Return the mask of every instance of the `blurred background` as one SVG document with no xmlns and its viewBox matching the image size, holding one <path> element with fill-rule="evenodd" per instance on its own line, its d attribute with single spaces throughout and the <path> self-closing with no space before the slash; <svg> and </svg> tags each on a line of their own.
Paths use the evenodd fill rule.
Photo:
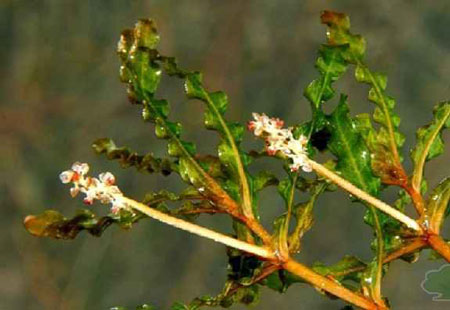
<svg viewBox="0 0 450 310">
<path fill-rule="evenodd" d="M 111 226 L 100 239 L 82 233 L 75 241 L 59 241 L 33 238 L 22 227 L 23 216 L 42 212 L 46 208 L 55 208 L 70 217 L 82 203 L 68 196 L 68 188 L 59 183 L 58 174 L 77 160 L 91 163 L 95 174 L 108 169 L 117 176 L 121 187 L 129 196 L 141 199 L 146 191 L 181 187 L 176 176 L 139 175 L 133 170 L 122 170 L 118 165 L 94 154 L 90 146 L 96 138 L 109 137 L 142 153 L 151 151 L 160 155 L 165 154 L 164 143 L 155 139 L 151 126 L 140 121 L 140 109 L 128 103 L 124 87 L 118 80 L 118 59 L 115 53 L 116 43 L 123 28 L 132 27 L 138 18 L 150 17 L 156 20 L 162 39 L 160 48 L 164 54 L 176 56 L 184 67 L 203 71 L 209 89 L 226 91 L 231 102 L 228 118 L 243 122 L 249 119 L 253 110 L 284 118 L 290 125 L 310 117 L 308 104 L 302 95 L 303 88 L 318 75 L 313 66 L 318 48 L 325 38 L 325 29 L 319 22 L 320 10 L 331 9 L 346 12 L 351 16 L 353 31 L 364 35 L 368 42 L 368 63 L 389 76 L 388 92 L 398 100 L 397 112 L 403 117 L 401 127 L 407 138 L 405 150 L 414 142 L 415 129 L 431 120 L 431 108 L 439 101 L 450 98 L 450 2 L 446 0 L 423 1 L 357 0 L 326 1 L 316 0 L 250 0 L 246 1 L 188 0 L 131 1 L 117 0 L 43 0 L 39 1 L 0 0 L 0 86 L 0 205 L 0 309 L 54 310 L 105 309 L 120 305 L 133 309 L 138 304 L 151 303 L 165 310 L 176 300 L 187 302 L 198 295 L 218 293 L 226 276 L 226 259 L 224 247 L 152 221 L 144 221 L 127 232 Z M 300 260 L 308 264 L 320 259 L 326 263 L 336 262 L 345 254 L 353 254 L 365 259 L 372 257 L 368 246 L 373 234 L 362 221 L 364 210 L 360 205 L 352 204 L 344 193 L 322 195 L 315 209 L 316 224 L 305 238 Z M 441 267 L 442 261 L 429 262 L 427 250 L 414 266 L 400 261 L 393 263 L 384 283 L 383 291 L 396 310 L 433 309 L 448 309 L 450 303 L 436 302 L 419 287 L 427 271 Z M 186 102 L 179 82 L 165 79 L 159 96 L 169 98 L 174 107 L 173 118 L 184 121 L 186 139 L 197 142 L 202 152 L 213 151 L 217 136 L 202 129 L 202 104 Z M 258 309 L 340 309 L 345 304 L 322 297 L 312 287 L 295 285 L 284 295 L 264 289 Z M 353 113 L 372 111 L 373 107 L 366 99 L 368 88 L 355 83 L 350 73 L 337 84 L 338 90 L 349 94 Z M 274 187 L 261 194 L 265 225 L 284 209 Z M 426 171 L 432 188 L 449 172 L 449 149 L 447 145 L 447 153 L 429 164 Z M 230 221 L 206 216 L 198 222 L 230 233 Z M 388 190 L 382 198 L 389 202 L 396 200 L 396 190 Z M 281 174 L 280 166 L 268 160 L 264 165 L 274 167 Z M 101 212 L 101 205 L 93 205 L 94 212 Z M 330 110 L 336 105 L 335 100 L 327 106 Z M 412 167 L 409 158 L 405 158 L 407 167 Z M 231 309 L 245 309 L 238 304 Z"/>
</svg>

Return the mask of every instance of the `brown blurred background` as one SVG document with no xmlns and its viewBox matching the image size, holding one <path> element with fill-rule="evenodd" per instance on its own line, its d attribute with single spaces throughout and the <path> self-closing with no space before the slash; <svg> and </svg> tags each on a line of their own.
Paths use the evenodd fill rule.
<svg viewBox="0 0 450 310">
<path fill-rule="evenodd" d="M 100 239 L 83 234 L 72 242 L 32 238 L 22 227 L 23 216 L 52 207 L 70 217 L 82 203 L 69 197 L 68 188 L 59 183 L 58 174 L 76 160 L 89 162 L 96 173 L 108 169 L 118 176 L 119 184 L 130 197 L 142 198 L 146 191 L 180 186 L 176 176 L 167 177 L 138 175 L 132 170 L 122 170 L 117 164 L 95 156 L 89 145 L 98 137 L 111 137 L 120 145 L 127 145 L 141 152 L 164 153 L 164 143 L 156 140 L 150 126 L 141 122 L 139 108 L 128 104 L 123 86 L 118 82 L 118 60 L 114 52 L 120 31 L 142 17 L 150 17 L 156 20 L 162 37 L 161 49 L 165 54 L 177 56 L 183 67 L 203 70 L 208 88 L 227 91 L 231 104 L 228 117 L 245 123 L 252 111 L 266 112 L 295 123 L 309 118 L 309 107 L 302 95 L 303 88 L 318 75 L 313 66 L 319 44 L 324 42 L 324 27 L 319 24 L 319 12 L 324 9 L 342 10 L 351 16 L 354 31 L 365 35 L 369 48 L 368 62 L 376 69 L 387 73 L 390 79 L 388 89 L 398 102 L 397 110 L 403 119 L 401 127 L 407 137 L 406 148 L 414 142 L 415 128 L 429 121 L 434 103 L 450 98 L 450 2 L 446 0 L 423 1 L 359 0 L 324 1 L 314 0 L 251 0 L 247 1 L 189 0 L 132 1 L 116 0 L 43 0 L 39 1 L 0 0 L 0 84 L 0 194 L 2 215 L 0 221 L 0 309 L 53 310 L 106 309 L 118 305 L 133 307 L 148 302 L 166 310 L 173 301 L 187 301 L 198 295 L 218 293 L 225 277 L 226 256 L 224 247 L 155 222 L 145 221 L 126 233 L 113 226 Z M 323 195 L 316 208 L 316 224 L 306 237 L 300 260 L 309 264 L 318 259 L 331 264 L 346 254 L 354 254 L 368 260 L 371 256 L 369 247 L 372 231 L 361 221 L 364 211 L 361 206 L 351 204 L 344 193 Z M 438 268 L 443 262 L 429 262 L 427 250 L 415 265 L 395 261 L 385 279 L 383 291 L 396 310 L 432 309 L 439 310 L 448 309 L 450 303 L 436 303 L 419 287 L 426 271 Z M 187 103 L 178 82 L 168 81 L 163 84 L 161 95 L 169 98 L 175 107 L 174 118 L 185 120 L 186 138 L 197 142 L 201 151 L 212 151 L 217 137 L 201 129 L 202 105 L 195 103 Z M 340 309 L 344 303 L 323 298 L 312 287 L 296 285 L 283 295 L 264 289 L 258 309 Z M 354 114 L 374 107 L 366 101 L 367 88 L 358 84 L 348 75 L 338 83 L 339 91 L 349 93 Z M 266 223 L 284 209 L 274 188 L 263 193 L 262 210 Z M 430 188 L 449 173 L 449 147 L 446 154 L 429 164 Z M 229 222 L 220 218 L 204 217 L 199 222 L 229 233 Z M 388 203 L 395 200 L 396 190 L 388 190 L 383 197 Z M 95 212 L 100 212 L 101 206 L 94 205 Z M 245 309 L 241 305 L 231 309 Z"/>
</svg>

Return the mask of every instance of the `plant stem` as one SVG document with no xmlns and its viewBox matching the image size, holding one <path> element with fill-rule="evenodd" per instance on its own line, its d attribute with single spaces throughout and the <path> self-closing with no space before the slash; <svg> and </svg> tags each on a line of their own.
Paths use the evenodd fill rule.
<svg viewBox="0 0 450 310">
<path fill-rule="evenodd" d="M 408 227 L 419 232 L 422 232 L 422 230 L 418 223 L 413 219 L 399 211 L 387 204 L 363 191 L 351 183 L 336 174 L 322 165 L 310 159 L 308 161 L 312 168 L 314 170 L 319 174 L 325 177 L 345 190 L 356 197 L 367 202 L 380 210 L 394 218 L 403 223 Z"/>
<path fill-rule="evenodd" d="M 383 262 L 386 263 L 395 260 L 400 257 L 413 252 L 426 246 L 426 241 L 422 238 L 418 237 L 420 238 L 416 238 L 411 242 L 397 250 L 388 254 L 384 259 Z"/>
<path fill-rule="evenodd" d="M 416 190 L 412 185 L 408 184 L 410 182 L 405 182 L 408 183 L 404 186 L 402 186 L 408 193 L 413 201 L 414 206 L 419 216 L 423 216 L 425 212 L 425 208 L 423 198 L 420 192 L 420 190 Z"/>
<path fill-rule="evenodd" d="M 275 257 L 269 249 L 251 244 L 245 242 L 225 235 L 189 222 L 180 219 L 166 214 L 134 200 L 124 197 L 123 200 L 128 206 L 145 214 L 150 217 L 159 221 L 194 234 L 204 237 L 223 244 L 266 259 L 274 259 Z"/>
<path fill-rule="evenodd" d="M 369 206 L 373 219 L 374 223 L 375 233 L 377 241 L 376 249 L 377 255 L 376 254 L 377 264 L 377 269 L 375 279 L 375 283 L 372 283 L 370 287 L 372 297 L 376 303 L 380 305 L 384 305 L 384 302 L 382 298 L 381 291 L 382 272 L 383 268 L 384 244 L 383 232 L 380 223 L 376 210 L 373 206 Z"/>
<path fill-rule="evenodd" d="M 386 309 L 385 307 L 381 308 L 373 302 L 365 297 L 346 288 L 334 281 L 317 273 L 305 266 L 291 259 L 289 259 L 283 264 L 283 268 L 288 271 L 304 279 L 304 280 L 318 288 L 338 297 L 363 309 L 370 310 L 375 310 Z"/>
<path fill-rule="evenodd" d="M 143 213 L 152 218 L 172 226 L 215 241 L 226 245 L 269 260 L 277 261 L 276 256 L 267 248 L 250 244 L 197 225 L 163 213 L 146 205 L 131 199 L 124 197 L 123 200 L 128 206 Z M 365 297 L 351 291 L 337 283 L 315 272 L 303 265 L 290 259 L 281 265 L 286 270 L 291 272 L 302 278 L 309 283 L 357 306 L 367 310 L 378 310 L 381 308 Z"/>
<path fill-rule="evenodd" d="M 271 236 L 263 226 L 254 218 L 249 218 L 245 216 L 239 212 L 229 212 L 230 215 L 244 224 L 254 233 L 260 238 L 265 245 L 271 244 L 272 240 Z"/>
<path fill-rule="evenodd" d="M 427 239 L 430 246 L 443 257 L 446 261 L 450 263 L 450 246 L 443 238 L 438 235 L 434 234 L 430 234 Z"/>
<path fill-rule="evenodd" d="M 279 239 L 279 243 L 278 248 L 282 257 L 289 257 L 289 226 L 291 219 L 293 206 L 297 180 L 298 178 L 298 173 L 296 172 L 292 178 L 291 182 L 292 182 L 287 199 L 286 204 L 287 211 L 286 212 L 286 217 L 284 225 L 280 233 Z"/>
</svg>

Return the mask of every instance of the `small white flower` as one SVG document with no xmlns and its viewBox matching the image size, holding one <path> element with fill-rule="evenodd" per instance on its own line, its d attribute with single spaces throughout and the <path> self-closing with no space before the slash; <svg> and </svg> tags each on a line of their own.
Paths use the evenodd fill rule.
<svg viewBox="0 0 450 310">
<path fill-rule="evenodd" d="M 106 184 L 113 185 L 115 182 L 115 178 L 113 174 L 109 172 L 107 172 L 99 174 L 99 177 L 100 181 Z"/>
<path fill-rule="evenodd" d="M 75 162 L 72 166 L 72 170 L 77 173 L 83 176 L 87 174 L 89 170 L 89 165 L 86 163 Z"/>
<path fill-rule="evenodd" d="M 59 176 L 60 179 L 62 183 L 66 184 L 71 182 L 73 177 L 75 173 L 73 171 L 69 170 L 65 171 L 63 171 Z"/>
<path fill-rule="evenodd" d="M 290 167 L 292 171 L 297 171 L 300 167 L 306 172 L 311 172 L 312 169 L 308 162 L 306 147 L 308 140 L 305 136 L 301 136 L 297 139 L 295 139 L 292 132 L 293 128 L 283 128 L 284 122 L 277 118 L 270 118 L 264 114 L 252 113 L 254 120 L 248 123 L 248 129 L 252 131 L 257 136 L 263 138 L 266 142 L 266 150 L 268 154 L 272 156 L 280 151 L 293 161 Z"/>
<path fill-rule="evenodd" d="M 119 213 L 121 209 L 127 208 L 126 204 L 124 202 L 120 197 L 117 197 L 112 203 L 111 211 L 114 215 L 115 214 Z"/>
<path fill-rule="evenodd" d="M 86 176 L 89 170 L 89 164 L 77 162 L 72 165 L 72 169 L 62 172 L 60 176 L 62 183 L 73 183 L 73 186 L 70 190 L 71 197 L 75 197 L 80 192 L 85 194 L 84 203 L 89 205 L 93 204 L 95 200 L 99 200 L 103 204 L 112 204 L 111 212 L 117 214 L 122 209 L 131 210 L 124 201 L 124 196 L 118 187 L 114 185 L 115 183 L 115 178 L 113 174 L 109 172 L 105 172 L 100 174 L 98 179 L 92 177 Z"/>
</svg>

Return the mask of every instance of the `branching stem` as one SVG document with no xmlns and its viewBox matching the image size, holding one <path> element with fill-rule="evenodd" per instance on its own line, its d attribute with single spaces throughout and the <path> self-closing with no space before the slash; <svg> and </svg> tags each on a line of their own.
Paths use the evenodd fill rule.
<svg viewBox="0 0 450 310">
<path fill-rule="evenodd" d="M 125 203 L 130 207 L 143 213 L 152 218 L 164 223 L 200 236 L 246 252 L 267 259 L 273 259 L 274 256 L 270 250 L 264 247 L 254 245 L 225 235 L 189 222 L 180 219 L 166 214 L 155 209 L 151 208 L 144 204 L 128 198 L 123 198 Z"/>
<path fill-rule="evenodd" d="M 197 225 L 166 214 L 134 200 L 124 197 L 124 202 L 130 207 L 145 214 L 150 217 L 159 221 L 175 227 L 206 238 L 260 257 L 271 261 L 280 263 L 278 258 L 274 255 L 273 251 L 265 247 L 254 245 L 225 235 Z M 317 273 L 305 266 L 291 259 L 287 259 L 282 265 L 283 268 L 302 278 L 307 282 L 315 286 L 355 305 L 367 310 L 380 310 L 379 306 L 363 296 L 349 290 L 338 283 L 327 278 Z"/>
</svg>

